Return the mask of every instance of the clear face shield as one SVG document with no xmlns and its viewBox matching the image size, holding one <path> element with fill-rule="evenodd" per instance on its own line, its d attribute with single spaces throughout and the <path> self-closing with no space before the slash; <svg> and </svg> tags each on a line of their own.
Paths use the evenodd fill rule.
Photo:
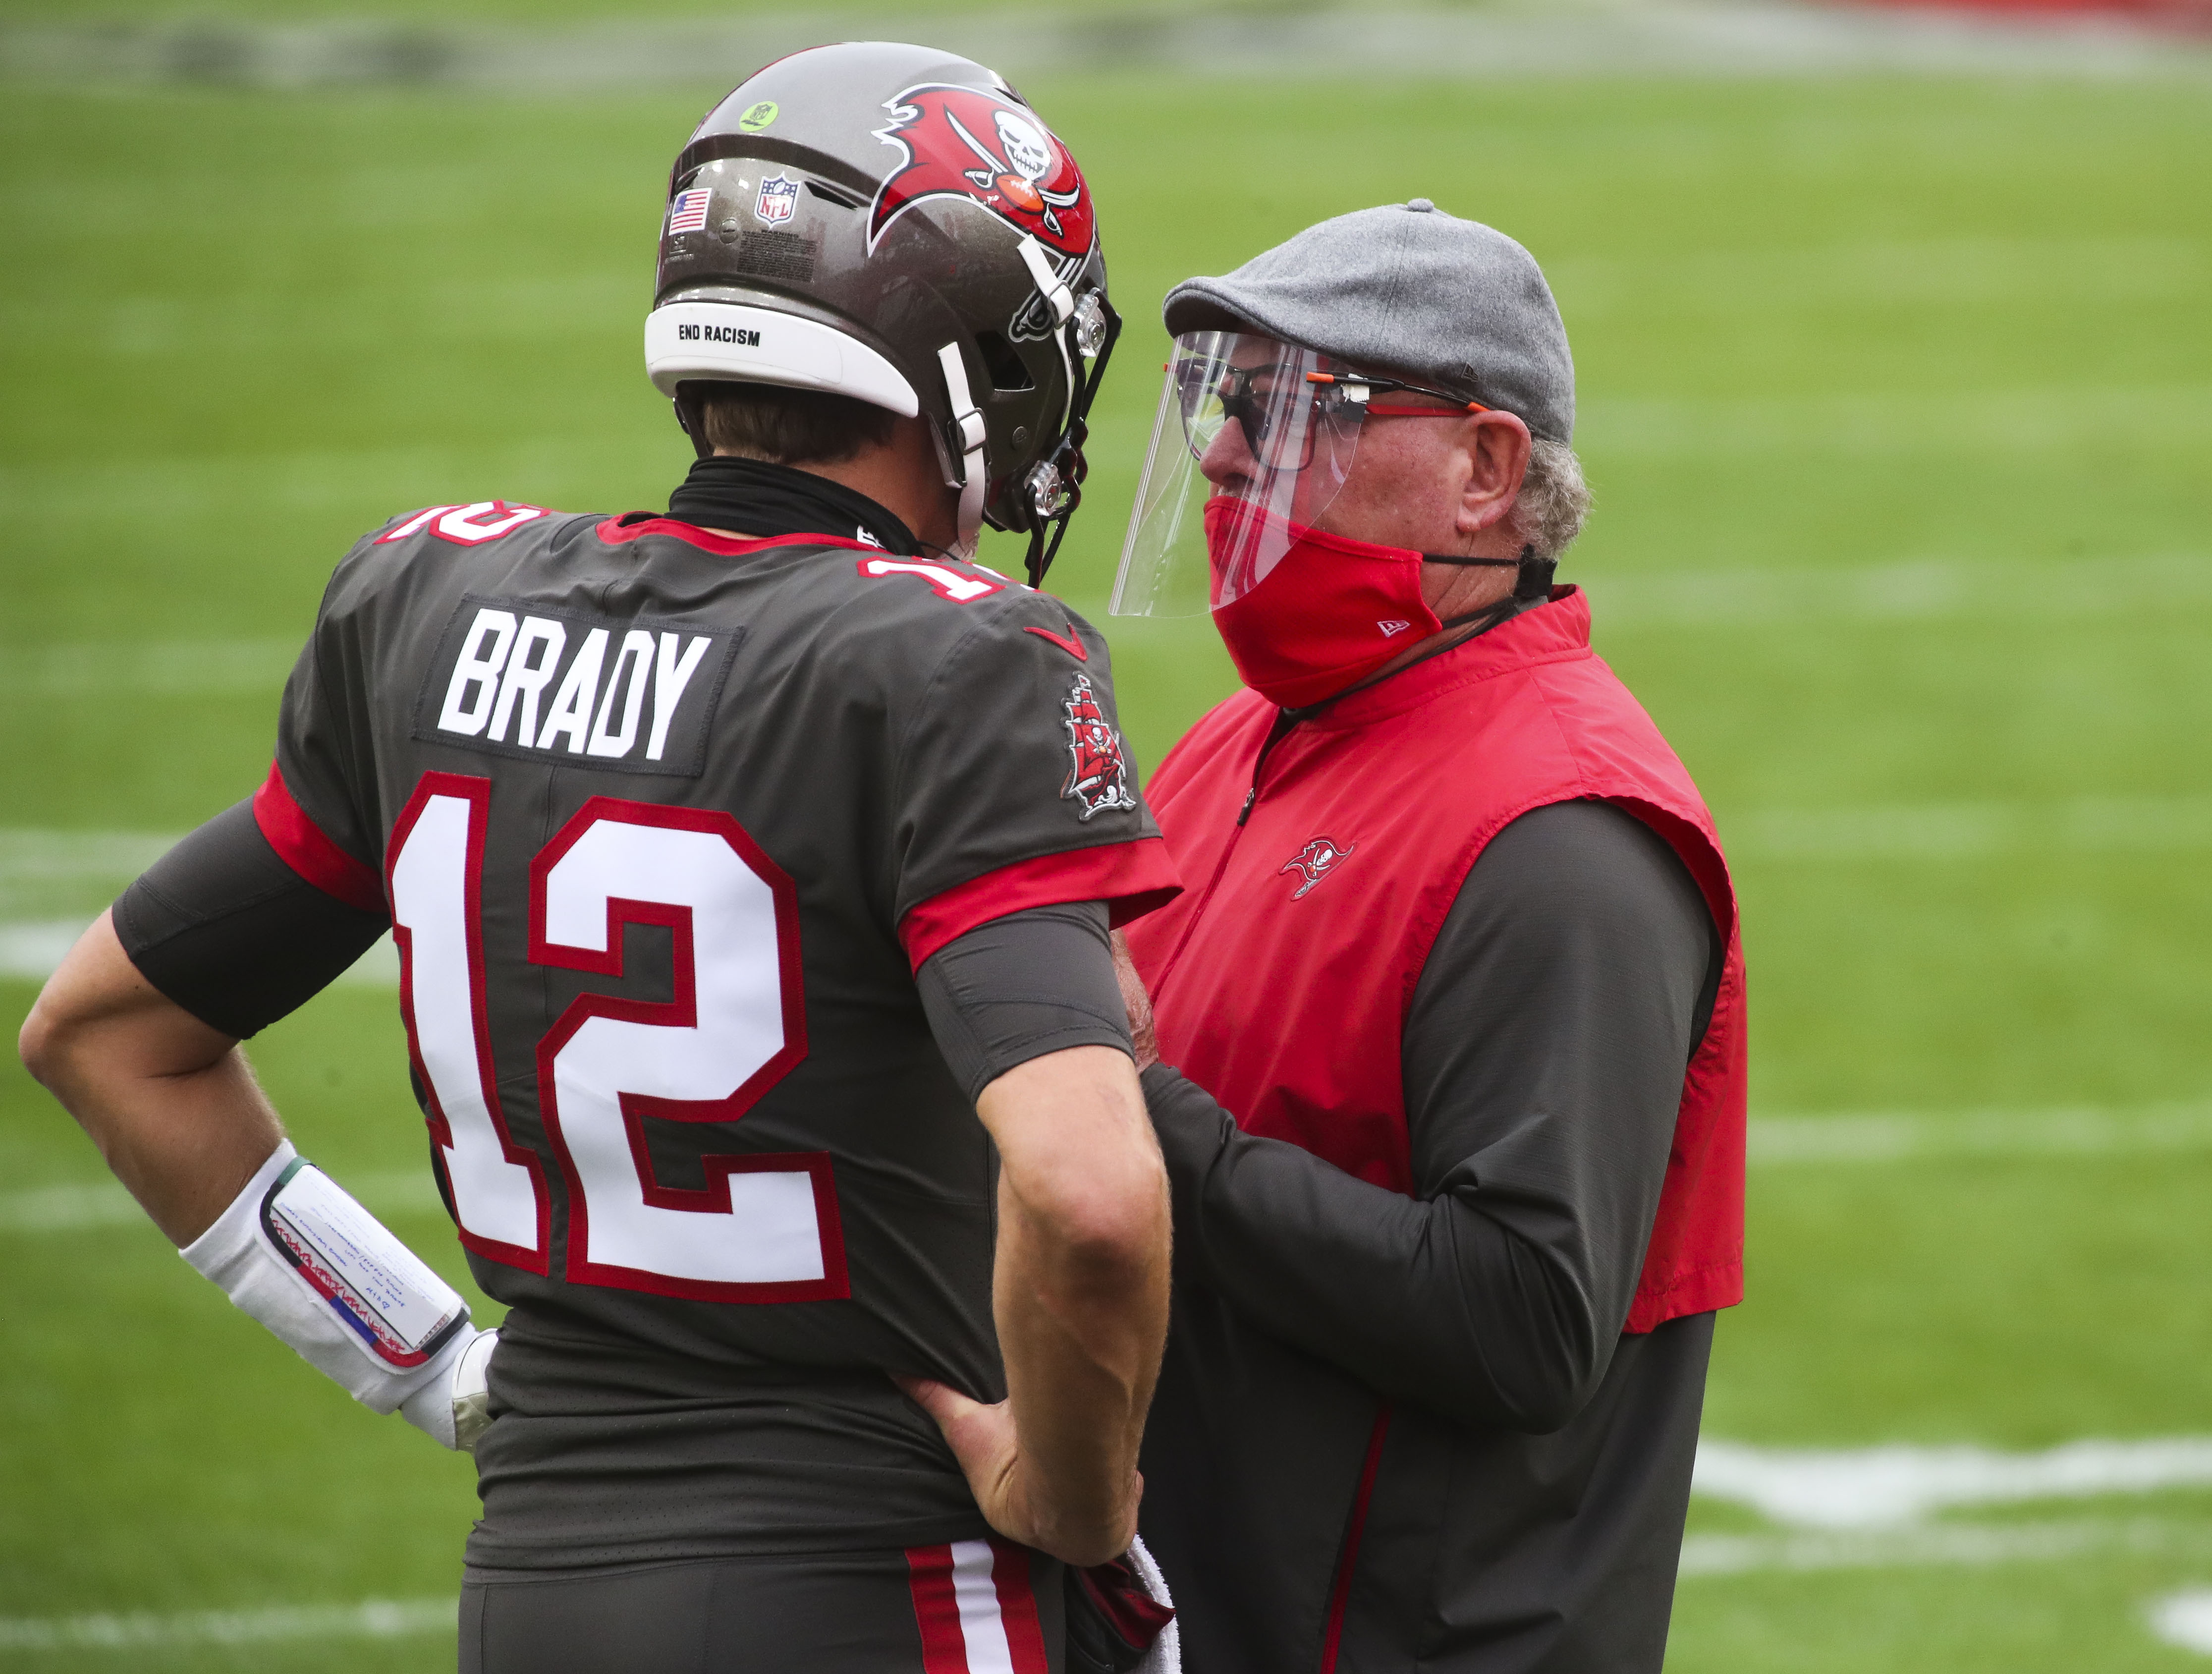
<svg viewBox="0 0 2212 1674">
<path fill-rule="evenodd" d="M 1176 338 L 1109 607 L 1117 615 L 1188 616 L 1220 610 L 1255 588 L 1282 558 L 1300 529 L 1316 525 L 1349 477 L 1366 410 L 1367 386 L 1326 356 L 1256 334 L 1206 332 Z"/>
</svg>

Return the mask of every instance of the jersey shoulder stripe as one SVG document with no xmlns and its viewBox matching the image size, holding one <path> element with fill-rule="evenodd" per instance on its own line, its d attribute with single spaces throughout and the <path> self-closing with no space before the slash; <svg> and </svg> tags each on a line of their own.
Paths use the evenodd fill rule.
<svg viewBox="0 0 2212 1674">
<path fill-rule="evenodd" d="M 1042 855 L 995 869 L 915 905 L 901 918 L 897 932 L 913 969 L 917 970 L 936 952 L 981 923 L 1032 908 L 1085 901 L 1106 901 L 1111 925 L 1118 927 L 1162 906 L 1182 891 L 1180 875 L 1163 837 L 1151 836 Z"/>
<path fill-rule="evenodd" d="M 252 800 L 255 822 L 277 855 L 304 881 L 355 908 L 381 915 L 387 911 L 382 885 L 374 868 L 338 846 L 313 821 L 290 793 L 278 765 L 272 764 L 269 775 Z"/>
</svg>

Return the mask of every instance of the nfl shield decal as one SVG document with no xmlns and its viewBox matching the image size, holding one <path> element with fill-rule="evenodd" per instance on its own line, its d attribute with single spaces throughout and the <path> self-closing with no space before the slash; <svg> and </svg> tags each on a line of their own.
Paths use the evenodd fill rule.
<svg viewBox="0 0 2212 1674">
<path fill-rule="evenodd" d="M 796 209 L 800 183 L 779 173 L 763 178 L 760 185 L 754 209 L 755 216 L 764 223 L 775 224 L 791 221 Z"/>
<path fill-rule="evenodd" d="M 1127 765 L 1121 742 L 1104 714 L 1086 674 L 1075 675 L 1062 708 L 1069 737 L 1070 768 L 1060 795 L 1078 804 L 1080 819 L 1085 821 L 1101 811 L 1135 809 L 1138 799 L 1130 784 Z"/>
</svg>

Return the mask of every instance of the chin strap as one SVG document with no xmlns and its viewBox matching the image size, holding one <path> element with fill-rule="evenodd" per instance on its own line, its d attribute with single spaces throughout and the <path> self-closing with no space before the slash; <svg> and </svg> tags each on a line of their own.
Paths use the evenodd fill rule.
<svg viewBox="0 0 2212 1674">
<path fill-rule="evenodd" d="M 1097 305 L 1097 342 L 1087 377 L 1076 387 L 1072 376 L 1075 358 L 1063 340 L 1063 351 L 1070 368 L 1073 390 L 1068 423 L 1060 441 L 1036 470 L 1047 478 L 1048 490 L 1033 523 L 1024 566 L 1030 587 L 1040 588 L 1080 502 L 1088 464 L 1084 450 L 1088 440 L 1087 417 L 1122 328 L 1122 320 L 1099 289 L 1091 294 Z M 1079 353 L 1085 344 L 1083 324 L 1064 319 L 1060 328 L 1064 339 L 1073 338 Z M 1057 503 L 1049 511 L 1044 508 L 1056 498 Z"/>
<path fill-rule="evenodd" d="M 962 461 L 956 546 L 969 551 L 981 527 L 986 487 L 985 421 L 974 399 L 957 340 L 941 345 L 939 356 L 949 399 L 951 422 Z"/>
<path fill-rule="evenodd" d="M 712 450 L 707 438 L 702 406 L 696 393 L 684 385 L 679 384 L 672 405 L 678 422 L 692 442 L 696 458 L 704 459 L 712 456 Z"/>
</svg>

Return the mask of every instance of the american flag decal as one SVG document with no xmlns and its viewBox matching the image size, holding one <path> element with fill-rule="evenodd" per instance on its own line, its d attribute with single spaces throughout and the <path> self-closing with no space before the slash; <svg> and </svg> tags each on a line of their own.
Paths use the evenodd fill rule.
<svg viewBox="0 0 2212 1674">
<path fill-rule="evenodd" d="M 706 224 L 712 195 L 708 189 L 700 188 L 682 192 L 672 201 L 667 229 L 670 234 L 701 231 Z"/>
</svg>

